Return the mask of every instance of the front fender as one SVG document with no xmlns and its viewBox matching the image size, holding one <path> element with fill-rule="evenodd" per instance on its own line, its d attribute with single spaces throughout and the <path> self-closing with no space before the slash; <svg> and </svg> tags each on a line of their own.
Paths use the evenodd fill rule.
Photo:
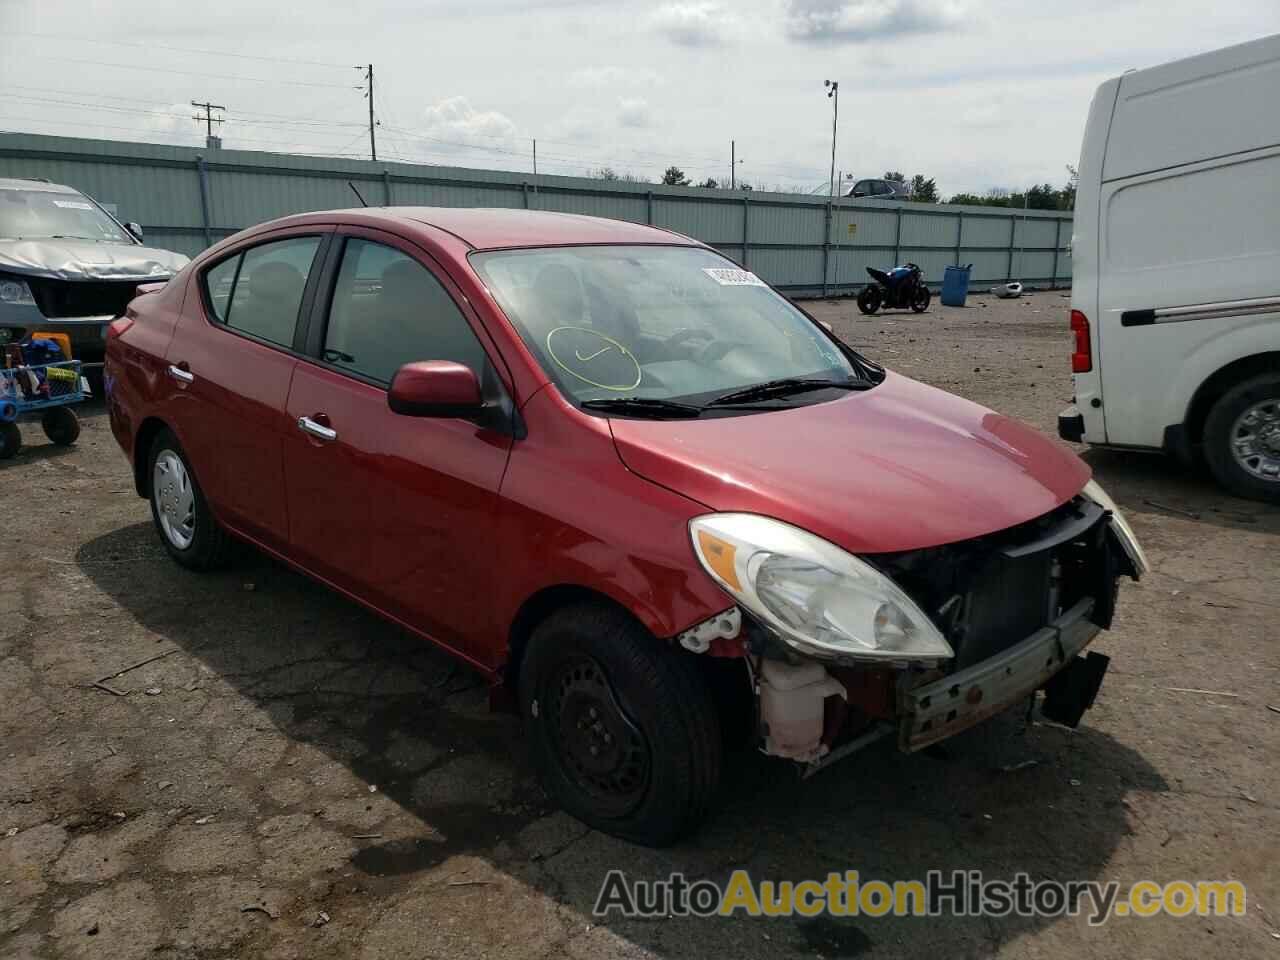
<svg viewBox="0 0 1280 960">
<path fill-rule="evenodd" d="M 732 600 L 705 574 L 694 555 L 688 530 L 689 520 L 708 511 L 705 505 L 642 478 L 628 470 L 619 458 L 606 420 L 582 414 L 550 390 L 542 390 L 523 408 L 529 435 L 515 446 L 503 484 L 502 515 L 498 524 L 498 556 L 505 557 L 494 614 L 491 646 L 483 655 L 496 667 L 506 660 L 509 631 L 526 600 L 550 588 L 577 588 L 605 596 L 629 611 L 656 637 L 670 637 L 732 606 Z"/>
</svg>

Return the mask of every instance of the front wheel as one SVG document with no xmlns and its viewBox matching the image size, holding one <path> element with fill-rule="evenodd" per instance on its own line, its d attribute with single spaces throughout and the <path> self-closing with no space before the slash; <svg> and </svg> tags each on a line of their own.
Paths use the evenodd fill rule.
<svg viewBox="0 0 1280 960">
<path fill-rule="evenodd" d="M 870 285 L 863 288 L 858 294 L 857 303 L 860 311 L 865 315 L 875 314 L 882 304 L 882 295 L 878 286 Z"/>
<path fill-rule="evenodd" d="M 230 540 L 213 516 L 177 438 L 165 429 L 153 441 L 148 462 L 150 483 L 149 497 L 155 526 L 169 554 L 181 565 L 197 570 L 213 569 L 223 562 Z"/>
<path fill-rule="evenodd" d="M 520 701 L 535 765 L 547 789 L 569 813 L 596 829 L 645 845 L 664 846 L 693 829 L 706 815 L 719 779 L 721 740 L 718 715 L 709 692 L 686 655 L 668 648 L 624 612 L 603 605 L 583 604 L 561 610 L 539 625 L 531 639 L 520 670 Z"/>
<path fill-rule="evenodd" d="M 922 284 L 912 293 L 910 305 L 911 310 L 917 313 L 923 313 L 928 309 L 931 299 L 931 293 L 928 287 Z"/>
<path fill-rule="evenodd" d="M 1205 457 L 1216 479 L 1231 492 L 1241 497 L 1280 503 L 1280 374 L 1270 373 L 1247 380 L 1228 391 L 1214 403 L 1206 421 L 1204 435 Z"/>
</svg>

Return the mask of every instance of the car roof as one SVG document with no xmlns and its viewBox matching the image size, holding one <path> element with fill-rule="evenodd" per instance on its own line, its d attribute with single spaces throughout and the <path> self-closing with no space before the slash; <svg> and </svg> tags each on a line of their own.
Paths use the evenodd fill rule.
<svg viewBox="0 0 1280 960">
<path fill-rule="evenodd" d="M 41 191 L 57 193 L 80 194 L 76 189 L 64 185 L 52 183 L 46 180 L 11 178 L 0 178 L 0 189 Z"/>
<path fill-rule="evenodd" d="M 373 226 L 380 222 L 386 225 L 410 223 L 427 225 L 447 232 L 474 249 L 497 249 L 523 247 L 602 244 L 655 244 L 701 246 L 699 242 L 671 231 L 626 221 L 558 212 L 500 208 L 454 208 L 395 206 L 360 208 L 305 215 L 280 221 L 275 225 L 286 225 L 291 222 L 317 222 L 336 215 L 345 221 Z"/>
</svg>

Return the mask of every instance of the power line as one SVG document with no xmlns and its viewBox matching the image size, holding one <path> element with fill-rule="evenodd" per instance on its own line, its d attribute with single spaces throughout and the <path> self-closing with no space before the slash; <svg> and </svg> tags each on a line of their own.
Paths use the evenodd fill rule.
<svg viewBox="0 0 1280 960">
<path fill-rule="evenodd" d="M 346 68 L 347 64 L 268 56 L 262 56 L 228 52 L 195 49 L 152 43 L 146 43 L 114 40 L 81 36 L 25 31 L 6 31 L 6 36 L 21 36 L 52 40 L 94 43 L 150 49 L 159 49 L 177 52 L 277 63 L 284 63 L 331 68 Z"/>
<path fill-rule="evenodd" d="M 224 75 L 182 70 L 107 62 L 55 56 L 41 56 L 42 60 L 63 62 L 156 73 L 171 74 L 206 78 L 260 83 L 335 89 L 346 89 L 344 84 L 321 83 L 273 78 L 250 77 L 241 75 Z"/>
</svg>

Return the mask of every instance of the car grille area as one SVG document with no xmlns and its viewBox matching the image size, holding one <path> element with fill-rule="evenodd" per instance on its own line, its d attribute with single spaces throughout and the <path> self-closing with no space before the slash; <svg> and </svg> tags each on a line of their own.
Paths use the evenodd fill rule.
<svg viewBox="0 0 1280 960">
<path fill-rule="evenodd" d="M 1034 521 L 988 536 L 938 547 L 871 558 L 927 612 L 956 652 L 950 668 L 959 670 L 989 658 L 1025 639 L 1084 597 L 1095 598 L 1094 622 L 1109 627 L 1117 568 L 1107 528 L 1105 511 L 1080 496 Z"/>
<path fill-rule="evenodd" d="M 43 278 L 25 278 L 37 306 L 43 316 L 50 319 L 96 316 L 117 316 L 123 314 L 127 305 L 135 296 L 139 281 L 77 281 Z"/>
</svg>

